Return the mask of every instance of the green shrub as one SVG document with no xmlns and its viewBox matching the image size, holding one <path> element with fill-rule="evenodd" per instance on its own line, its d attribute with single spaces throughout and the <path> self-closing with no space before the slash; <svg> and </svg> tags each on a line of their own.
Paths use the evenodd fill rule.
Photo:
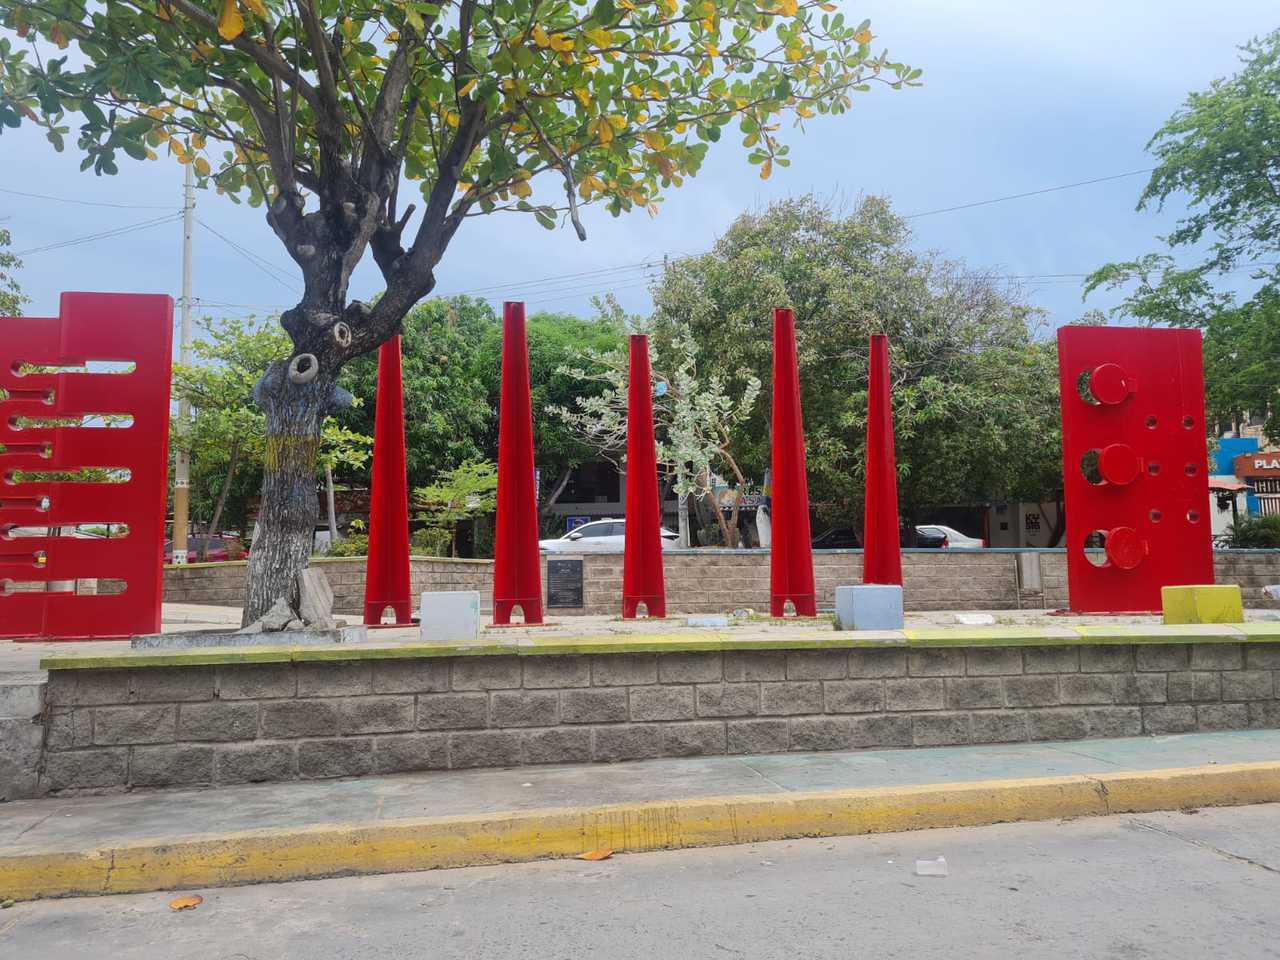
<svg viewBox="0 0 1280 960">
<path fill-rule="evenodd" d="M 1238 548 L 1267 549 L 1280 549 L 1280 514 L 1269 516 L 1244 518 L 1228 529 L 1227 536 L 1231 547 Z"/>
</svg>

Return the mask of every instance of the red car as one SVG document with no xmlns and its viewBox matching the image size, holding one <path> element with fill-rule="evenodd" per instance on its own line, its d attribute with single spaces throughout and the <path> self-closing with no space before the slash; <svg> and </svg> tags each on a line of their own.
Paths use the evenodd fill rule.
<svg viewBox="0 0 1280 960">
<path fill-rule="evenodd" d="M 187 563 L 203 562 L 223 562 L 244 559 L 248 553 L 237 537 L 219 535 L 211 537 L 196 536 L 188 537 Z M 164 545 L 164 562 L 173 563 L 173 540 L 167 540 Z M 204 560 L 200 560 L 200 546 L 207 540 L 208 544 Z"/>
</svg>

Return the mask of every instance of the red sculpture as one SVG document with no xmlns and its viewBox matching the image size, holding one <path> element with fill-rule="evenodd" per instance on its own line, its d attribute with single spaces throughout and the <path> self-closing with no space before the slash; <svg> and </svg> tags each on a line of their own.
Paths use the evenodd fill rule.
<svg viewBox="0 0 1280 960">
<path fill-rule="evenodd" d="M 494 624 L 508 626 L 513 608 L 520 607 L 526 623 L 543 623 L 541 581 L 528 353 L 523 302 L 506 302 L 503 311 L 503 349 L 499 428 L 498 478 L 494 578 Z"/>
<path fill-rule="evenodd" d="M 888 338 L 882 334 L 873 334 L 870 339 L 866 477 L 866 495 L 864 505 L 864 558 L 863 581 L 869 584 L 902 584 L 902 574 L 893 426 L 889 373 Z"/>
<path fill-rule="evenodd" d="M 772 617 L 783 617 L 786 603 L 790 599 L 797 616 L 816 617 L 816 602 L 812 555 L 803 419 L 800 399 L 794 315 L 790 309 L 775 309 L 774 314 L 771 497 L 771 562 L 770 607 Z"/>
<path fill-rule="evenodd" d="M 47 640 L 106 639 L 160 631 L 167 485 L 173 302 L 168 296 L 68 293 L 61 296 L 59 318 L 0 318 L 0 398 L 0 452 L 0 636 Z M 69 536 L 81 524 L 127 526 L 127 534 L 104 539 Z M 134 365 L 132 371 L 116 373 L 28 369 L 44 367 L 80 368 L 103 361 Z M 97 594 L 77 594 L 77 581 L 98 579 Z M 41 479 L 40 474 L 76 474 L 93 469 L 87 479 Z"/>
<path fill-rule="evenodd" d="M 396 624 L 412 623 L 407 475 L 401 354 L 401 338 L 398 336 L 381 344 L 379 355 L 372 476 L 369 537 L 364 610 L 364 624 L 381 625 L 384 611 L 389 607 L 394 610 Z"/>
<path fill-rule="evenodd" d="M 647 335 L 632 335 L 630 339 L 630 360 L 627 426 L 626 507 L 623 586 L 623 619 L 635 619 L 639 603 L 644 603 L 648 617 L 665 617 L 665 592 L 661 532 L 661 509 L 659 496 L 652 402 L 652 382 Z"/>
<path fill-rule="evenodd" d="M 1159 612 L 1162 586 L 1214 582 L 1208 491 L 1203 366 L 1200 332 L 1189 330 L 1079 327 L 1061 327 L 1058 338 L 1070 609 L 1077 612 Z"/>
</svg>

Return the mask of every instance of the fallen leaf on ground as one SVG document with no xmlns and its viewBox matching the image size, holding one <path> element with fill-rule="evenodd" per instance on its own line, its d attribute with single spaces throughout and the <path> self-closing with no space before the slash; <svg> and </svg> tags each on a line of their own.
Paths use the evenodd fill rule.
<svg viewBox="0 0 1280 960">
<path fill-rule="evenodd" d="M 610 858 L 613 854 L 612 849 L 601 848 L 578 855 L 577 859 L 588 861 L 598 861 Z"/>
<path fill-rule="evenodd" d="M 203 897 L 196 895 L 183 897 L 172 900 L 169 905 L 171 910 L 178 911 L 194 908 L 203 902 Z"/>
</svg>

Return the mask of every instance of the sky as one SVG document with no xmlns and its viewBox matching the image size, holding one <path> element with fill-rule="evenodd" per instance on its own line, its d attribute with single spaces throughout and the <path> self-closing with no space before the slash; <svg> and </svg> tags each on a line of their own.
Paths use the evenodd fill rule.
<svg viewBox="0 0 1280 960">
<path fill-rule="evenodd" d="M 1240 44 L 1280 26 L 1280 8 L 1271 0 L 1080 0 L 1070 4 L 1028 0 L 836 0 L 848 20 L 871 18 L 877 47 L 924 71 L 923 88 L 856 95 L 853 111 L 839 117 L 819 117 L 789 134 L 792 165 L 762 182 L 733 136 L 714 145 L 700 175 L 668 193 L 657 217 L 638 212 L 616 220 L 600 208 L 583 211 L 589 240 L 580 243 L 570 226 L 549 233 L 529 218 L 506 213 L 466 221 L 437 270 L 437 295 L 464 293 L 527 301 L 528 308 L 591 314 L 590 297 L 612 291 L 629 311 L 647 312 L 653 261 L 706 250 L 738 214 L 780 198 L 809 192 L 840 199 L 880 193 L 905 215 L 1150 168 L 1146 142 L 1189 93 L 1237 70 Z M 181 167 L 175 162 L 137 163 L 120 156 L 120 175 L 100 178 L 81 172 L 74 146 L 57 155 L 32 125 L 0 135 L 0 188 L 59 197 L 59 202 L 0 193 L 0 225 L 12 231 L 16 253 L 173 214 L 173 221 L 91 243 L 26 254 L 18 279 L 29 296 L 28 315 L 55 315 L 61 290 L 181 293 Z M 913 245 L 963 261 L 971 268 L 1015 276 L 1086 273 L 1104 263 L 1162 249 L 1159 239 L 1184 207 L 1176 200 L 1163 212 L 1134 210 L 1146 177 L 1141 175 L 963 210 L 913 218 Z M 259 211 L 209 193 L 197 195 L 193 283 L 198 312 L 216 316 L 270 313 L 293 303 L 301 281 Z M 1082 303 L 1079 278 L 1027 280 L 1023 293 L 1056 326 L 1076 320 L 1086 309 L 1111 307 L 1119 296 L 1099 293 Z M 352 296 L 368 298 L 381 289 L 377 272 L 368 262 L 353 277 Z M 221 234 L 274 269 L 254 265 L 211 231 Z"/>
</svg>

